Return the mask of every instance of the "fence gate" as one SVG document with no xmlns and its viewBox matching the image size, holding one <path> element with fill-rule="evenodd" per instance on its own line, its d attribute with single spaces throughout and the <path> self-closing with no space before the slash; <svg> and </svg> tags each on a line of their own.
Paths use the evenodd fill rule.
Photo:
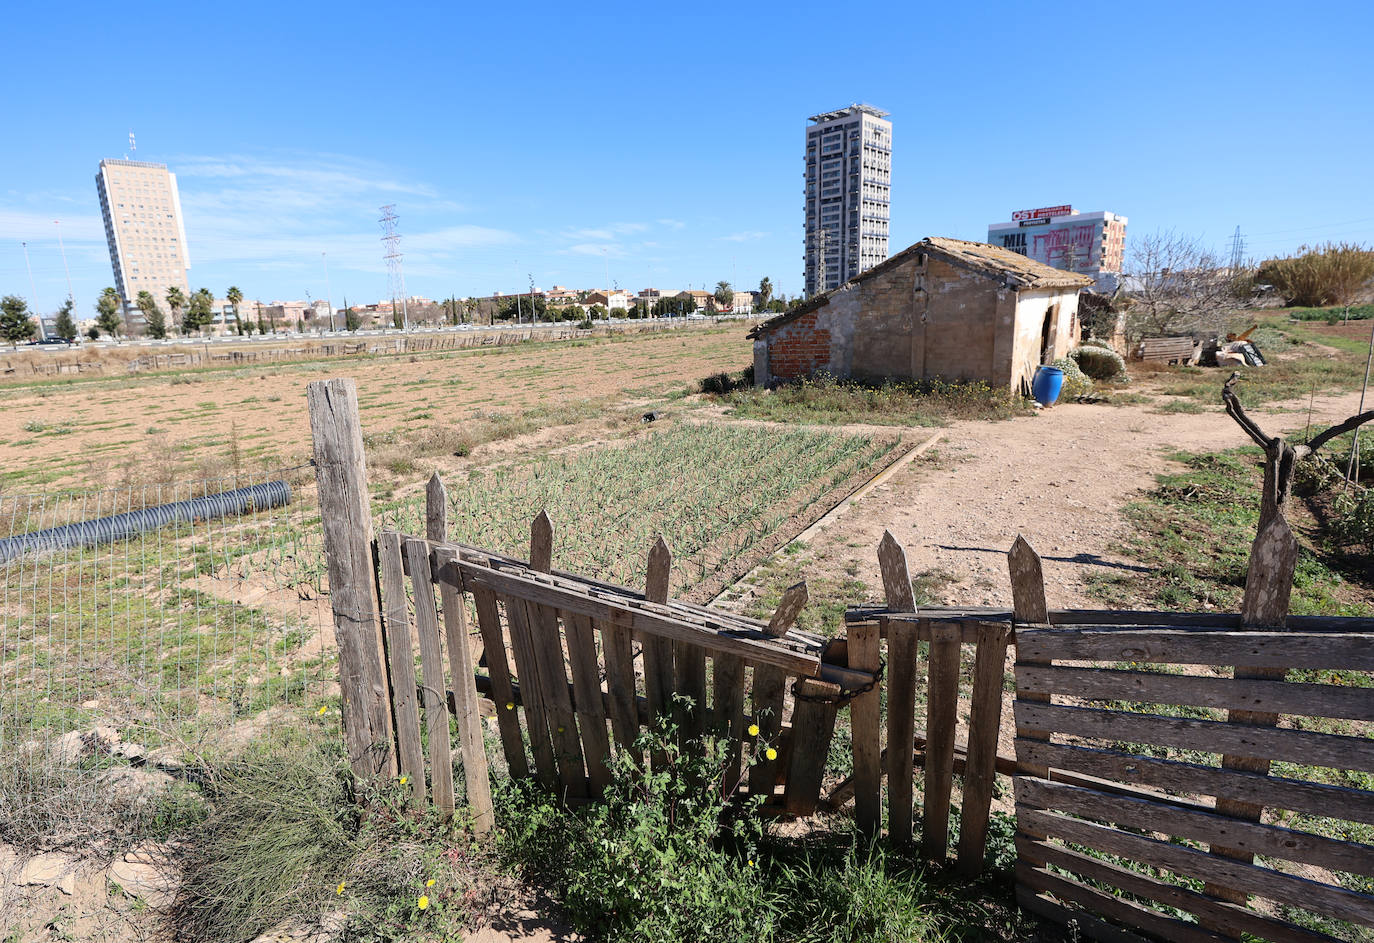
<svg viewBox="0 0 1374 943">
<path fill-rule="evenodd" d="M 765 809 L 806 816 L 816 809 L 838 704 L 848 692 L 871 686 L 876 674 L 829 663 L 822 639 L 789 628 L 806 600 L 804 583 L 790 589 L 772 620 L 764 622 L 669 599 L 670 552 L 661 539 L 650 551 L 645 593 L 551 570 L 552 522 L 541 512 L 532 525 L 530 562 L 463 545 L 382 532 L 377 543 L 399 766 L 417 804 L 425 799 L 426 781 L 420 726 L 421 703 L 428 732 L 433 799 L 442 809 L 454 808 L 446 716 L 451 708 L 459 715 L 465 755 L 481 749 L 475 693 L 490 697 L 511 775 L 532 776 L 570 802 L 596 796 L 609 782 L 611 750 L 635 754 L 640 731 L 670 717 L 685 741 L 708 732 L 729 738 L 732 749 L 720 787 L 733 794 L 765 796 Z M 438 587 L 454 691 L 447 699 L 434 593 Z M 486 672 L 474 674 L 468 627 L 474 614 Z M 422 676 L 417 686 L 409 616 L 412 596 Z M 757 759 L 744 775 L 745 750 Z"/>
</svg>

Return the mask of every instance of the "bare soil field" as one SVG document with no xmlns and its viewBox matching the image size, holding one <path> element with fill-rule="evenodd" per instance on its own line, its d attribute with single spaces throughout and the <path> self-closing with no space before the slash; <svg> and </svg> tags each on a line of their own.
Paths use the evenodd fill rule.
<svg viewBox="0 0 1374 943">
<path fill-rule="evenodd" d="M 545 419 L 579 420 L 620 403 L 680 392 L 700 377 L 747 363 L 750 348 L 742 326 L 544 345 L 540 344 L 239 369 L 209 369 L 114 380 L 79 380 L 0 390 L 0 478 L 6 490 L 22 491 L 101 487 L 149 478 L 218 477 L 237 464 L 254 470 L 292 465 L 310 456 L 305 387 L 310 380 L 343 374 L 357 379 L 365 434 L 381 442 L 395 441 L 405 430 L 425 431 L 535 412 Z"/>
</svg>

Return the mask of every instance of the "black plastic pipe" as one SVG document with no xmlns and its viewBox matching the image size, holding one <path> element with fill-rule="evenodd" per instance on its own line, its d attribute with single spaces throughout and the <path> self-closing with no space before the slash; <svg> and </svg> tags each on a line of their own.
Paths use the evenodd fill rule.
<svg viewBox="0 0 1374 943">
<path fill-rule="evenodd" d="M 111 543 L 174 523 L 213 519 L 288 505 L 291 499 L 291 490 L 288 482 L 279 480 L 203 497 L 145 508 L 129 512 L 0 539 L 0 565 L 19 558 L 81 547 Z"/>
</svg>

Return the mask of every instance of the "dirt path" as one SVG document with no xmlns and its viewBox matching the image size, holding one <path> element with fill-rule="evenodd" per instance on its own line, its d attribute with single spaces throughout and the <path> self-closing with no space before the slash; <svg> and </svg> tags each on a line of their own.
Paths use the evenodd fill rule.
<svg viewBox="0 0 1374 943">
<path fill-rule="evenodd" d="M 1120 406 L 1066 404 L 1032 416 L 1003 422 L 960 422 L 951 427 L 937 449 L 943 461 L 910 464 L 813 537 L 802 569 L 830 574 L 848 572 L 876 590 L 880 585 L 875 550 L 885 528 L 906 547 L 912 576 L 925 570 L 943 578 L 940 603 L 1010 605 L 1005 553 L 1018 534 L 1023 534 L 1044 558 L 1047 592 L 1051 607 L 1092 607 L 1083 582 L 1094 570 L 1131 565 L 1112 551 L 1129 533 L 1119 509 L 1154 484 L 1156 475 L 1180 467 L 1169 459 L 1169 452 L 1222 450 L 1249 443 L 1241 431 L 1219 408 L 1201 413 L 1159 413 L 1157 404 Z M 1300 429 L 1306 421 L 1306 400 L 1250 410 L 1268 432 Z M 1355 413 L 1359 393 L 1317 398 L 1312 423 L 1319 426 Z"/>
</svg>

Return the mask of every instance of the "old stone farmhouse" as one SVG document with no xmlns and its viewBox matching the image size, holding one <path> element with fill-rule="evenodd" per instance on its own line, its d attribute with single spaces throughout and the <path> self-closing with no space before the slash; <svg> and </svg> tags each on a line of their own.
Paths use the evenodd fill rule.
<svg viewBox="0 0 1374 943">
<path fill-rule="evenodd" d="M 988 381 L 1000 388 L 1027 388 L 1037 366 L 1065 355 L 1078 341 L 1078 293 L 1093 281 L 1087 276 L 1059 270 L 1000 247 L 955 239 L 931 237 L 920 241 L 846 283 L 758 326 L 753 332 L 755 380 L 757 386 L 824 373 L 867 381 L 934 378 Z"/>
</svg>

